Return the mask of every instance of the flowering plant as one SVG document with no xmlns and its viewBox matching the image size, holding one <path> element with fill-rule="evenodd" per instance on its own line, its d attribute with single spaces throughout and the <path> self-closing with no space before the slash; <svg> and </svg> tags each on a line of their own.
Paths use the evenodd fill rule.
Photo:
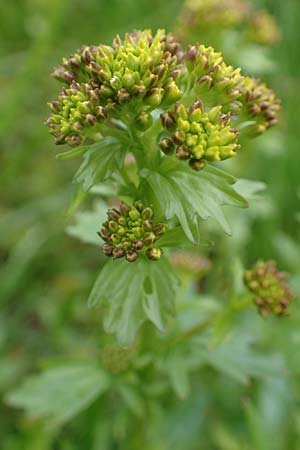
<svg viewBox="0 0 300 450">
<path fill-rule="evenodd" d="M 197 44 L 183 50 L 173 35 L 160 30 L 153 34 L 150 30 L 127 33 L 122 40 L 118 35 L 111 45 L 84 46 L 54 69 L 53 76 L 64 84 L 57 100 L 49 103 L 52 113 L 46 122 L 57 145 L 67 144 L 74 148 L 59 155 L 62 159 L 81 154 L 83 161 L 73 180 L 79 185 L 77 196 L 81 198 L 102 182 L 112 183 L 115 188 L 114 207 L 108 210 L 107 219 L 100 228 L 99 235 L 104 241 L 103 253 L 112 259 L 102 270 L 90 296 L 89 304 L 105 306 L 104 323 L 106 331 L 116 333 L 121 344 L 131 344 L 143 321 L 150 320 L 161 331 L 165 330 L 169 315 L 173 313 L 177 279 L 168 261 L 168 250 L 183 244 L 199 245 L 202 239 L 200 222 L 212 216 L 227 234 L 231 232 L 223 211 L 223 205 L 247 207 L 247 200 L 234 186 L 236 179 L 213 164 L 236 156 L 242 150 L 241 139 L 255 137 L 277 124 L 280 103 L 273 92 L 263 83 L 242 74 L 241 70 L 226 64 L 221 54 L 212 48 Z M 138 265 L 133 268 L 126 264 L 138 261 Z"/>
</svg>

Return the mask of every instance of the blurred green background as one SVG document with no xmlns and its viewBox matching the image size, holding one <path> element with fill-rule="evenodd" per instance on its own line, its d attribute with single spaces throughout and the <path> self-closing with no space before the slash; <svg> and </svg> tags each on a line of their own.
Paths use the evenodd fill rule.
<svg viewBox="0 0 300 450">
<path fill-rule="evenodd" d="M 1 0 L 0 5 L 0 157 L 1 168 L 0 213 L 0 391 L 3 396 L 27 374 L 43 367 L 47 362 L 96 355 L 100 336 L 99 320 L 86 306 L 87 294 L 103 261 L 100 249 L 82 244 L 66 234 L 64 229 L 68 222 L 66 215 L 73 189 L 71 180 L 78 161 L 57 161 L 55 157 L 56 149 L 43 122 L 48 113 L 46 102 L 57 95 L 57 83 L 49 75 L 62 56 L 70 54 L 82 44 L 109 43 L 115 34 L 144 27 L 173 29 L 182 0 L 63 0 Z M 282 40 L 271 49 L 269 56 L 275 63 L 275 68 L 264 76 L 282 100 L 282 114 L 280 127 L 253 142 L 250 154 L 241 156 L 237 173 L 247 178 L 266 182 L 265 201 L 245 220 L 236 218 L 236 240 L 225 239 L 221 252 L 230 252 L 241 258 L 246 266 L 261 258 L 276 258 L 280 267 L 291 273 L 291 282 L 299 295 L 300 265 L 299 231 L 300 209 L 300 128 L 299 124 L 300 112 L 299 90 L 300 86 L 300 0 L 260 0 L 252 3 L 259 8 L 266 8 L 275 16 L 282 33 Z M 65 432 L 67 437 L 57 442 L 54 447 L 48 447 L 39 426 L 32 428 L 19 411 L 10 408 L 4 401 L 0 410 L 0 450 L 37 449 L 83 449 L 92 448 L 102 450 L 101 446 L 92 447 L 89 429 L 81 430 L 74 422 Z M 299 383 L 300 361 L 296 365 L 292 391 L 288 391 L 291 419 L 281 430 L 286 437 L 278 447 L 268 447 L 258 438 L 250 450 L 278 449 L 283 450 L 300 450 L 300 414 L 292 415 L 300 400 Z M 178 431 L 179 448 L 236 450 L 229 437 L 207 447 L 188 445 Z M 214 386 L 214 404 L 221 409 L 219 419 L 222 423 L 222 408 L 226 411 L 227 397 Z M 289 321 L 283 330 L 289 336 L 299 331 L 300 321 Z M 234 434 L 239 415 L 232 405 L 230 418 Z M 91 411 L 84 422 L 95 429 L 95 420 Z M 177 423 L 174 416 L 169 425 L 171 436 Z M 109 448 L 131 450 L 135 447 L 125 445 Z M 284 351 L 300 357 L 300 351 L 295 355 L 293 346 Z M 228 392 L 233 386 L 224 380 L 224 389 Z M 149 449 L 155 450 L 172 448 L 166 445 Z M 296 342 L 300 346 L 300 338 L 297 333 Z M 181 421 L 181 409 L 176 420 Z M 230 220 L 235 223 L 235 212 Z"/>
</svg>

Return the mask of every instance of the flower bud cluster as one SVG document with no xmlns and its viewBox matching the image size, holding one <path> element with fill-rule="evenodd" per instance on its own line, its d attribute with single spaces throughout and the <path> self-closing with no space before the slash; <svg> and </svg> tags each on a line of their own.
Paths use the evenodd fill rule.
<svg viewBox="0 0 300 450">
<path fill-rule="evenodd" d="M 290 303 L 294 298 L 292 291 L 286 283 L 286 273 L 277 271 L 276 263 L 273 261 L 264 262 L 260 260 L 253 268 L 245 273 L 244 278 L 245 283 L 248 288 L 255 296 L 255 302 L 261 315 L 265 318 L 271 314 L 278 315 L 284 315 L 288 314 L 288 308 Z"/>
<path fill-rule="evenodd" d="M 69 85 L 69 89 L 64 89 L 58 101 L 52 103 L 51 109 L 54 113 L 46 123 L 51 127 L 57 143 L 64 143 L 70 140 L 76 141 L 80 135 L 76 130 L 73 135 L 74 123 L 77 128 L 78 117 L 84 114 L 89 116 L 89 123 L 99 121 L 95 108 L 99 108 L 113 117 L 121 117 L 122 108 L 126 105 L 126 111 L 137 115 L 143 110 L 150 111 L 162 104 L 166 105 L 175 103 L 183 94 L 175 81 L 182 69 L 180 62 L 183 57 L 183 52 L 173 36 L 160 29 L 153 37 L 150 30 L 127 33 L 122 41 L 118 35 L 114 40 L 112 46 L 105 45 L 82 47 L 68 59 L 64 59 L 62 65 L 54 69 L 53 77 Z M 71 133 L 66 135 L 64 130 L 70 125 Z M 82 101 L 85 105 L 82 112 Z M 66 136 L 77 136 L 72 139 Z"/>
<path fill-rule="evenodd" d="M 48 103 L 52 111 L 52 115 L 47 119 L 46 124 L 50 127 L 50 131 L 54 136 L 56 144 L 68 144 L 72 146 L 77 146 L 81 144 L 86 134 L 86 129 L 92 127 L 98 122 L 102 122 L 107 116 L 107 109 L 99 105 L 100 101 L 100 94 L 98 88 L 93 88 L 91 83 L 80 83 L 73 81 L 69 87 L 64 88 L 56 101 Z"/>
<path fill-rule="evenodd" d="M 185 53 L 186 66 L 192 76 L 196 77 L 195 91 L 208 105 L 212 99 L 214 104 L 219 103 L 226 107 L 227 111 L 236 112 L 240 109 L 242 105 L 239 100 L 244 91 L 243 82 L 243 77 L 239 68 L 235 69 L 231 66 L 226 64 L 223 59 L 221 53 L 215 52 L 213 48 L 202 45 L 191 45 Z"/>
<path fill-rule="evenodd" d="M 277 24 L 272 16 L 265 10 L 261 10 L 254 13 L 249 22 L 248 28 L 246 32 L 247 38 L 251 41 L 261 45 L 265 45 L 269 46 L 274 44 L 280 40 L 280 31 Z"/>
<path fill-rule="evenodd" d="M 160 142 L 160 147 L 165 154 L 171 154 L 174 150 L 177 157 L 183 160 L 188 160 L 191 167 L 197 171 L 203 168 L 206 160 L 211 161 L 220 161 L 235 156 L 240 146 L 237 142 L 237 131 L 233 129 L 228 125 L 230 116 L 222 114 L 222 106 L 217 106 L 205 112 L 203 104 L 200 100 L 196 100 L 188 111 L 183 104 L 176 104 L 173 112 L 169 112 L 161 114 L 161 120 L 164 127 L 170 133 L 169 137 L 163 137 Z"/>
<path fill-rule="evenodd" d="M 106 242 L 103 246 L 103 251 L 105 255 L 110 256 L 116 259 L 124 257 L 130 262 L 134 261 L 139 257 L 139 253 L 144 250 L 147 257 L 151 260 L 159 260 L 163 253 L 161 248 L 155 246 L 156 243 L 166 231 L 166 225 L 162 223 L 155 223 L 153 220 L 153 210 L 149 207 L 145 207 L 139 200 L 130 206 L 122 202 L 119 209 L 114 208 L 107 211 L 108 220 L 103 225 L 98 235 Z"/>
<path fill-rule="evenodd" d="M 280 100 L 276 97 L 274 92 L 266 86 L 266 84 L 257 79 L 248 77 L 244 77 L 243 85 L 244 87 L 243 103 L 250 120 L 255 120 L 256 124 L 254 127 L 254 133 L 259 134 L 274 126 L 278 124 L 278 115 L 281 108 L 280 105 Z"/>
</svg>

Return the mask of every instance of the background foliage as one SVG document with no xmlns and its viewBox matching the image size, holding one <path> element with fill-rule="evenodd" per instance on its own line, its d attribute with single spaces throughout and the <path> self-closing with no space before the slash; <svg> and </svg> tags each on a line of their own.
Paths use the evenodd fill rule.
<svg viewBox="0 0 300 450">
<path fill-rule="evenodd" d="M 300 448 L 299 376 L 300 372 L 300 317 L 298 305 L 294 305 L 291 317 L 281 321 L 274 319 L 264 321 L 253 312 L 237 315 L 227 303 L 239 295 L 242 265 L 247 267 L 260 258 L 276 258 L 280 267 L 291 272 L 291 283 L 298 295 L 300 276 L 299 224 L 300 169 L 299 136 L 299 36 L 300 6 L 298 0 L 252 2 L 259 7 L 267 7 L 276 17 L 282 32 L 282 40 L 270 51 L 269 58 L 276 63 L 264 76 L 283 101 L 281 127 L 258 139 L 230 165 L 230 170 L 245 178 L 263 181 L 267 186 L 262 200 L 252 195 L 249 211 L 228 210 L 227 218 L 233 228 L 231 237 L 221 237 L 217 228 L 214 233 L 215 247 L 201 247 L 201 253 L 214 262 L 211 272 L 200 284 L 200 296 L 196 311 L 191 300 L 199 291 L 187 274 L 180 274 L 188 294 L 181 294 L 177 307 L 179 315 L 173 329 L 183 337 L 178 342 L 166 341 L 167 353 L 153 354 L 155 344 L 139 353 L 138 343 L 129 353 L 113 347 L 107 356 L 103 349 L 114 345 L 113 339 L 103 335 L 98 314 L 86 306 L 86 298 L 104 259 L 91 234 L 103 213 L 98 203 L 96 213 L 81 211 L 81 219 L 71 223 L 66 214 L 73 190 L 70 183 L 77 161 L 55 161 L 55 149 L 42 122 L 47 114 L 46 102 L 55 95 L 57 85 L 49 76 L 53 66 L 83 43 L 109 42 L 116 33 L 146 27 L 172 29 L 182 1 L 110 0 L 60 1 L 16 0 L 1 3 L 0 52 L 1 219 L 0 226 L 0 389 L 2 401 L 0 412 L 0 443 L 3 450 L 92 449 L 144 449 L 257 450 L 296 450 Z M 185 339 L 187 325 L 205 326 L 211 316 L 217 314 L 221 316 L 213 329 L 192 340 Z M 73 237 L 85 235 L 85 245 Z M 26 407 L 26 413 L 12 406 Z M 63 231 L 69 226 L 69 236 Z M 146 343 L 147 325 L 144 331 Z"/>
</svg>

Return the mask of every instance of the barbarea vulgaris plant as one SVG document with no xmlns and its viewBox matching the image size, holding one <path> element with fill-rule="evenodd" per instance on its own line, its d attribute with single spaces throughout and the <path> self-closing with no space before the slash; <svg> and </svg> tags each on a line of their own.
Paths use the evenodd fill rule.
<svg viewBox="0 0 300 450">
<path fill-rule="evenodd" d="M 168 248 L 201 244 L 201 222 L 211 217 L 229 234 L 230 228 L 223 211 L 223 205 L 246 207 L 248 202 L 235 188 L 235 178 L 222 170 L 222 161 L 237 156 L 242 151 L 241 138 L 253 138 L 277 124 L 280 103 L 273 92 L 264 83 L 243 74 L 240 69 L 226 64 L 221 53 L 197 43 L 183 50 L 173 35 L 159 29 L 156 33 L 146 30 L 126 34 L 124 38 L 116 37 L 111 45 L 83 46 L 54 70 L 53 76 L 63 84 L 57 99 L 49 103 L 51 114 L 46 122 L 57 145 L 67 144 L 73 148 L 60 154 L 61 159 L 81 155 L 82 162 L 73 180 L 78 186 L 76 201 L 103 183 L 109 183 L 115 190 L 113 202 L 97 232 L 102 240 L 103 252 L 108 258 L 90 294 L 89 305 L 101 305 L 105 331 L 116 334 L 122 346 L 132 343 L 140 326 L 148 319 L 163 333 L 170 316 L 175 314 L 174 302 L 179 281 L 169 261 Z M 261 305 L 261 311 L 279 309 L 270 302 L 270 306 Z M 250 288 L 256 290 L 255 279 L 247 275 Z"/>
</svg>

